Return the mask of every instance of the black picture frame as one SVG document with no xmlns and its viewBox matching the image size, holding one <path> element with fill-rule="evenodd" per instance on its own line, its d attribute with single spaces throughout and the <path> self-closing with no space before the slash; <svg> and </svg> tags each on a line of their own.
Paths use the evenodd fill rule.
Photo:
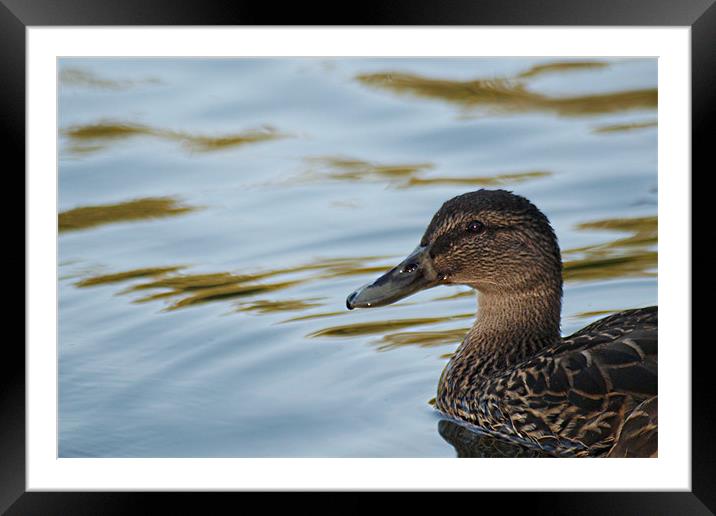
<svg viewBox="0 0 716 516">
<path fill-rule="evenodd" d="M 445 2 L 387 1 L 350 5 L 338 3 L 284 3 L 279 7 L 273 4 L 238 0 L 226 1 L 110 0 L 0 0 L 0 51 L 2 67 L 0 86 L 0 126 L 4 131 L 6 178 L 19 176 L 25 165 L 25 31 L 28 26 L 185 25 L 462 25 L 691 26 L 692 120 L 692 168 L 705 169 L 714 132 L 714 116 L 716 99 L 716 0 L 464 0 Z M 703 342 L 704 346 L 692 345 L 692 488 L 690 492 L 541 493 L 479 494 L 479 500 L 449 495 L 451 503 L 488 505 L 507 502 L 493 498 L 509 496 L 509 510 L 554 514 L 711 514 L 716 513 L 716 443 L 711 434 L 716 425 L 712 403 L 714 391 L 709 354 L 712 342 Z M 0 398 L 0 511 L 9 514 L 120 514 L 145 512 L 147 502 L 158 501 L 166 508 L 175 505 L 184 512 L 196 508 L 203 513 L 247 493 L 201 494 L 190 499 L 183 493 L 98 493 L 26 492 L 25 433 L 25 351 L 17 339 L 9 339 L 4 343 Z M 340 505 L 347 511 L 372 511 L 375 503 L 363 497 Z M 687 347 L 690 343 L 666 343 Z M 693 213 L 694 224 L 699 218 Z"/>
</svg>

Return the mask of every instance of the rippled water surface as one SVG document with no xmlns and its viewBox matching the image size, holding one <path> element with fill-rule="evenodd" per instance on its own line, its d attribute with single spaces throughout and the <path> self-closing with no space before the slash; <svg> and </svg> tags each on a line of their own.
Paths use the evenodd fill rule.
<svg viewBox="0 0 716 516">
<path fill-rule="evenodd" d="M 61 59 L 59 99 L 59 450 L 60 456 L 393 457 L 530 455 L 490 440 L 473 440 L 473 434 L 441 418 L 430 405 L 441 370 L 471 324 L 476 308 L 475 294 L 463 287 L 438 287 L 382 309 L 346 311 L 346 294 L 377 276 L 414 248 L 434 212 L 449 197 L 482 187 L 504 187 L 529 198 L 549 216 L 559 236 L 565 262 L 563 333 L 568 334 L 611 311 L 653 304 L 657 302 L 657 60 L 501 59 L 156 59 Z"/>
</svg>

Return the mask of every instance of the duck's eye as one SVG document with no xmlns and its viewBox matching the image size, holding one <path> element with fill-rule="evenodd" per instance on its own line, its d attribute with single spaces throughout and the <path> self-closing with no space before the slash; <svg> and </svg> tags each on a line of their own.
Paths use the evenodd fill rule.
<svg viewBox="0 0 716 516">
<path fill-rule="evenodd" d="M 485 230 L 485 226 L 482 222 L 478 221 L 473 221 L 468 224 L 467 229 L 468 232 L 476 234 L 481 233 Z"/>
</svg>

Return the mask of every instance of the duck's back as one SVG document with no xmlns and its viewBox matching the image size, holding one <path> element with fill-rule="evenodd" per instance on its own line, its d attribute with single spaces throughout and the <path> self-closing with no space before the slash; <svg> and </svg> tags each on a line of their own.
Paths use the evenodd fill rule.
<svg viewBox="0 0 716 516">
<path fill-rule="evenodd" d="M 484 386 L 480 405 L 493 411 L 482 424 L 498 423 L 492 427 L 499 431 L 507 430 L 544 448 L 563 455 L 601 455 L 642 456 L 656 451 L 658 307 L 650 307 L 617 313 L 593 323 Z M 648 421 L 646 427 L 639 424 Z"/>
</svg>

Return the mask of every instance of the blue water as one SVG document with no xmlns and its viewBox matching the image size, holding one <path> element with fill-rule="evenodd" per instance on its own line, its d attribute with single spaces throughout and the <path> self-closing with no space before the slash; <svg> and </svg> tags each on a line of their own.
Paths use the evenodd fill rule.
<svg viewBox="0 0 716 516">
<path fill-rule="evenodd" d="M 59 232 L 59 454 L 63 457 L 407 457 L 456 456 L 456 449 L 437 432 L 440 418 L 430 404 L 441 371 L 470 324 L 476 300 L 463 286 L 432 289 L 380 310 L 346 311 L 345 296 L 413 249 L 434 212 L 447 198 L 482 187 L 504 187 L 529 198 L 550 217 L 567 260 L 578 266 L 566 278 L 562 328 L 566 335 L 611 311 L 656 304 L 657 119 L 654 103 L 594 99 L 594 95 L 647 91 L 657 87 L 657 62 L 653 59 L 611 59 L 580 67 L 554 67 L 519 77 L 534 66 L 569 60 L 505 58 L 487 59 L 61 59 L 59 66 L 59 212 L 92 205 L 100 211 L 135 200 L 162 197 L 192 209 L 178 214 L 131 219 L 115 214 L 91 226 Z M 258 134 L 267 138 L 240 143 L 217 139 Z M 514 101 L 510 92 L 528 90 L 527 100 Z M 371 82 L 372 74 L 387 74 L 387 83 Z M 204 274 L 232 278 L 222 286 Z M 575 98 L 576 111 L 561 107 L 567 98 Z M 476 87 L 490 93 L 473 101 Z"/>
</svg>

